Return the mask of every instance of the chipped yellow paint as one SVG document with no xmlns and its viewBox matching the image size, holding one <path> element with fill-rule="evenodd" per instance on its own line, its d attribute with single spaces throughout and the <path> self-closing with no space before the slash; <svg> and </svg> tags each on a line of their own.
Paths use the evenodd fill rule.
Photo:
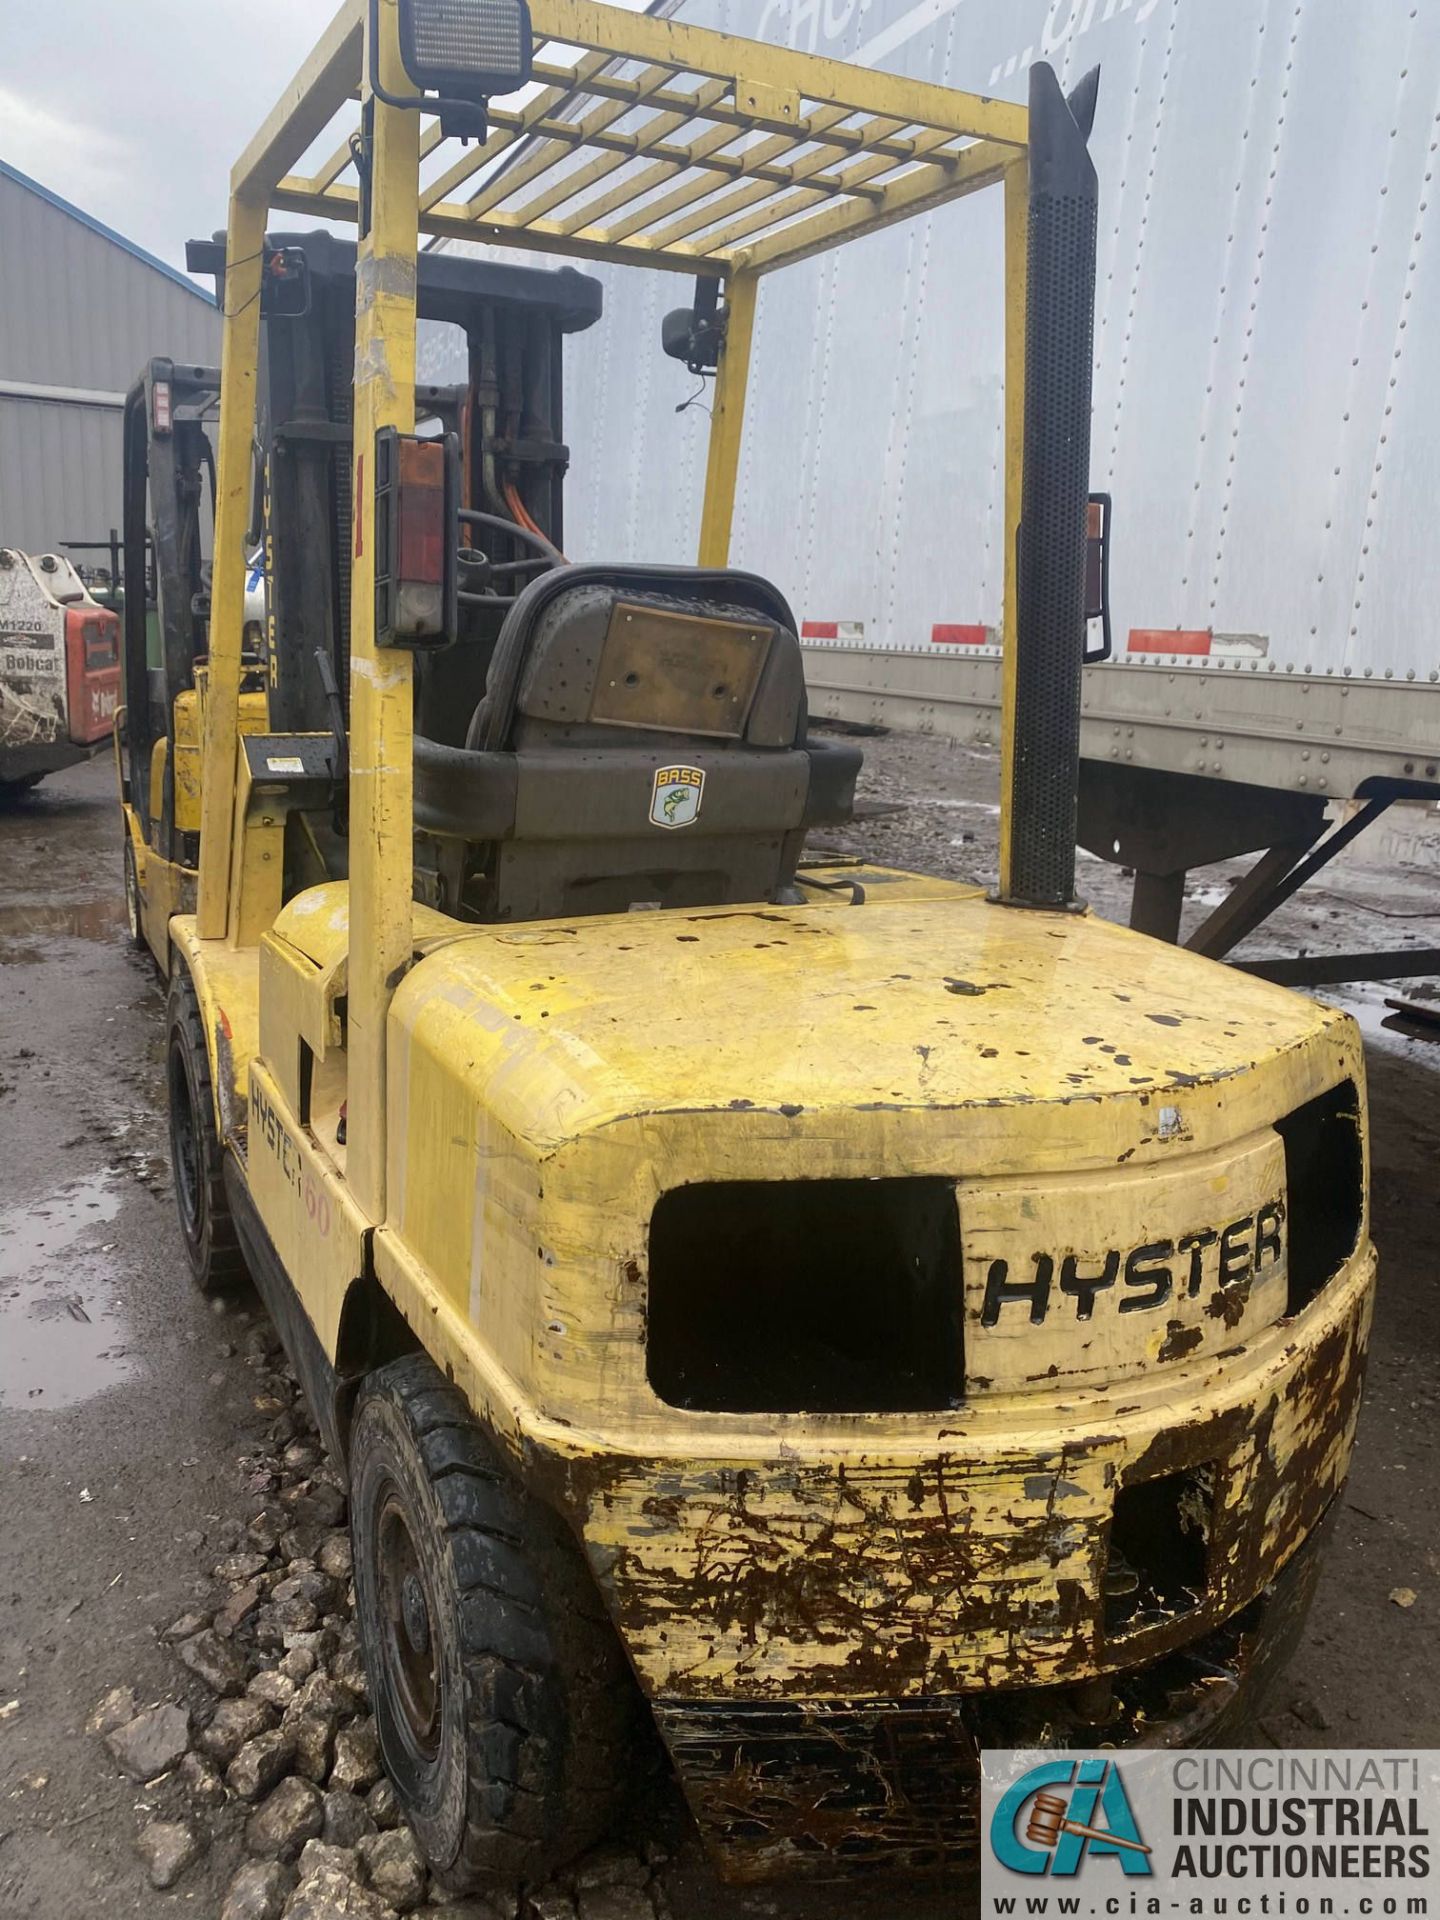
<svg viewBox="0 0 1440 1920">
<path fill-rule="evenodd" d="M 959 1191 L 963 1262 L 966 1275 L 965 1353 L 970 1377 L 990 1391 L 1053 1391 L 1054 1381 L 1109 1381 L 1181 1357 L 1229 1350 L 1284 1314 L 1288 1281 L 1285 1158 L 1280 1137 L 1269 1127 L 1198 1155 L 1183 1144 L 1173 1165 L 1151 1164 L 1138 1180 L 1127 1163 L 1098 1172 L 965 1181 Z M 1022 1294 L 1005 1300 L 992 1324 L 986 1324 L 985 1280 L 997 1258 L 1017 1288 L 1045 1285 L 1048 1311 L 1037 1325 Z M 1151 1290 L 1144 1275 L 1158 1268 L 1175 1270 L 1173 1293 L 1158 1311 L 1135 1311 Z M 1222 1257 L 1247 1274 L 1242 1284 L 1221 1286 Z M 1182 1250 L 1127 1263 L 1127 1256 L 1167 1242 Z M 1041 1281 L 1034 1263 L 1036 1250 L 1049 1264 Z M 1228 1250 L 1222 1250 L 1220 1229 L 1234 1225 Z"/>
<path fill-rule="evenodd" d="M 534 1487 L 573 1522 L 644 1686 L 658 1702 L 889 1700 L 1084 1679 L 1156 1658 L 1233 1616 L 1315 1535 L 1349 1461 L 1374 1282 L 1367 1217 L 1349 1257 L 1310 1303 L 1289 1316 L 1283 1117 L 1352 1080 L 1365 1136 L 1360 1036 L 1348 1017 L 1087 916 L 1000 913 L 976 889 L 856 867 L 863 905 L 840 890 L 815 903 L 472 927 L 412 903 L 411 663 L 375 649 L 373 447 L 377 426 L 411 427 L 418 227 L 676 267 L 688 261 L 689 213 L 658 250 L 611 194 L 608 233 L 438 204 L 420 221 L 419 120 L 375 102 L 371 214 L 357 269 L 349 878 L 283 899 L 280 822 L 246 776 L 225 614 L 205 713 L 201 913 L 172 923 L 212 1044 L 220 1126 L 307 1317 L 333 1359 L 347 1285 L 369 1270 Z M 661 1195 L 702 1181 L 876 1179 L 927 1175 L 954 1188 L 967 1369 L 962 1403 L 942 1414 L 713 1413 L 666 1405 L 646 1368 L 648 1230 Z M 748 87 L 767 126 L 800 108 L 845 154 L 818 170 L 773 135 L 736 156 L 734 250 L 706 258 L 727 280 L 731 316 L 707 468 L 701 559 L 726 560 L 759 272 L 1003 177 L 1006 226 L 1006 674 L 1014 665 L 1013 538 L 1020 494 L 1026 177 L 1024 111 L 572 0 L 535 0 L 538 29 L 562 23 L 600 99 L 628 106 L 633 82 L 665 113 L 684 109 L 650 69 L 668 63 L 700 80 L 722 127 Z M 1117 1490 L 1183 1472 L 1212 1486 L 1210 1579 L 1196 1606 L 1137 1626 L 1105 1621 L 1104 1587 Z M 365 73 L 359 0 L 350 0 L 235 172 L 230 231 L 234 258 L 262 200 L 355 218 L 353 187 L 280 177 Z M 240 578 L 233 483 L 253 431 L 254 331 L 228 290 L 217 574 Z M 754 218 L 760 180 L 794 196 L 794 223 L 765 238 Z M 393 0 L 380 0 L 381 71 L 400 88 Z M 637 177 L 658 189 L 673 157 L 659 141 Z M 534 138 L 564 147 L 567 124 L 536 120 Z M 601 108 L 583 121 L 600 142 L 620 119 Z M 1177 1247 L 1162 1289 L 1157 1246 Z M 852 205 L 823 200 L 848 179 Z M 1221 1265 L 1248 1260 L 1242 1286 Z"/>
<path fill-rule="evenodd" d="M 235 793 L 232 774 L 236 754 L 244 621 L 245 531 L 248 524 L 259 343 L 259 317 L 266 210 L 265 196 L 248 188 L 232 192 L 227 233 L 227 260 L 231 263 L 225 276 L 218 448 L 215 479 L 216 509 L 206 691 L 202 701 L 205 778 L 203 786 L 201 858 L 197 910 L 199 930 L 205 938 L 223 938 L 229 922 L 228 892 Z"/>
<path fill-rule="evenodd" d="M 350 1284 L 363 1274 L 369 1222 L 359 1210 L 342 1175 L 343 1148 L 336 1152 L 332 1114 L 328 1110 L 325 1132 L 301 1118 L 263 1062 L 250 1066 L 246 1179 L 276 1251 L 288 1272 L 304 1275 L 304 1307 L 328 1355 L 334 1356 L 342 1306 Z"/>
<path fill-rule="evenodd" d="M 153 819 L 159 818 L 163 807 L 164 773 L 168 757 L 168 741 L 161 739 L 152 752 L 149 771 L 148 804 L 149 816 Z M 179 801 L 179 794 L 177 789 L 177 812 Z"/>
<path fill-rule="evenodd" d="M 178 694 L 174 704 L 174 817 L 177 830 L 191 832 L 200 831 L 202 812 L 202 773 L 200 697 L 193 688 Z M 253 716 L 257 696 L 241 694 L 237 711 L 237 730 L 244 731 L 247 704 Z M 260 700 L 259 723 L 265 725 L 265 702 Z M 152 818 L 159 816 L 152 802 Z"/>
<path fill-rule="evenodd" d="M 139 813 L 122 802 L 122 811 L 134 853 L 141 931 L 161 970 L 168 973 L 170 961 L 169 923 L 174 915 L 195 913 L 198 872 L 182 862 L 167 860 L 145 841 Z M 178 833 L 199 833 L 202 820 L 202 756 L 203 702 L 207 671 L 202 664 L 195 669 L 196 687 L 182 691 L 174 702 L 173 825 Z M 155 744 L 148 773 L 148 817 L 155 823 L 162 817 L 165 775 L 171 742 L 164 738 Z M 239 735 L 264 733 L 268 724 L 267 699 L 263 692 L 250 691 L 239 694 L 237 716 Z M 117 777 L 123 794 L 124 771 L 117 762 Z"/>
<path fill-rule="evenodd" d="M 743 430 L 749 365 L 759 284 L 753 274 L 733 275 L 726 284 L 726 334 L 716 377 L 697 564 L 707 568 L 727 565 Z"/>
<path fill-rule="evenodd" d="M 196 670 L 197 688 L 180 692 L 174 703 L 175 768 L 174 773 L 175 826 L 178 831 L 200 832 L 202 821 L 202 696 L 207 672 L 203 666 Z M 265 733 L 268 726 L 268 699 L 263 691 L 240 692 L 237 705 L 237 736 Z M 152 805 L 152 817 L 158 817 L 158 810 Z"/>
<path fill-rule="evenodd" d="M 415 326 L 419 115 L 385 105 L 374 100 L 370 227 L 358 238 L 353 455 L 356 536 L 351 566 L 350 908 L 356 945 L 365 963 L 351 969 L 349 1001 L 349 1178 L 360 1207 L 375 1221 L 384 1218 L 385 1019 L 391 993 L 408 962 L 411 950 L 413 733 L 412 662 L 407 652 L 378 653 L 375 638 L 374 579 L 375 435 L 384 426 L 408 433 L 414 430 Z M 396 0 L 380 0 L 378 63 L 381 80 L 395 94 L 411 90 L 399 56 Z M 373 103 L 367 79 L 361 101 Z"/>
<path fill-rule="evenodd" d="M 1373 1267 L 1361 1258 L 1298 1332 L 1277 1326 L 1223 1368 L 1180 1369 L 1163 1395 L 1067 1395 L 1063 1422 L 1050 1404 L 1032 1421 L 1015 1407 L 991 1424 L 967 1413 L 912 1441 L 820 1445 L 786 1427 L 767 1458 L 731 1450 L 698 1432 L 691 1447 L 571 1464 L 558 1483 L 574 1487 L 586 1546 L 648 1692 L 672 1699 L 909 1696 L 1068 1682 L 1131 1666 L 1218 1624 L 1268 1584 L 1319 1522 L 1348 1469 Z M 1178 1431 L 1187 1466 L 1218 1460 L 1225 1515 L 1201 1609 L 1175 1621 L 1104 1637 L 1103 1582 L 1114 1488 Z"/>
<path fill-rule="evenodd" d="M 1364 1068 L 1349 1018 L 1244 976 L 1216 976 L 1194 957 L 1086 917 L 1006 916 L 968 889 L 860 870 L 867 904 L 629 916 L 478 931 L 440 945 L 413 968 L 392 1009 L 390 1224 L 375 1237 L 375 1269 L 420 1336 L 489 1422 L 570 1507 L 647 1688 L 665 1698 L 892 1695 L 1077 1678 L 1118 1667 L 1224 1619 L 1268 1582 L 1317 1524 L 1348 1463 L 1374 1275 L 1369 1240 L 1298 1320 L 1284 1321 L 1284 1260 L 1262 1265 L 1232 1321 L 1211 1313 L 1214 1273 L 1155 1317 L 1097 1310 L 1081 1341 L 1016 1317 L 981 1325 L 986 1266 L 1003 1244 L 1089 1253 L 1222 1229 L 1284 1190 L 1276 1118 Z M 899 1170 L 953 1179 L 965 1241 L 967 1397 L 945 1415 L 827 1416 L 690 1413 L 660 1403 L 644 1373 L 647 1222 L 661 1192 L 696 1180 L 870 1177 Z M 1100 1587 L 1113 1489 L 1168 1440 L 1192 1463 L 1223 1459 L 1221 1544 L 1203 1613 L 1102 1647 Z M 724 983 L 725 1020 L 718 1023 L 710 983 Z"/>
<path fill-rule="evenodd" d="M 194 911 L 194 872 L 161 859 L 145 842 L 139 812 L 121 799 L 123 828 L 133 856 L 140 932 L 162 972 L 169 972 L 169 919 L 177 912 Z"/>
<path fill-rule="evenodd" d="M 170 921 L 170 935 L 177 962 L 188 970 L 197 994 L 209 1052 L 218 1131 L 221 1142 L 242 1147 L 247 1114 L 249 1068 L 257 1049 L 259 1020 L 258 949 L 239 949 L 223 941 L 201 940 L 197 915 L 181 915 Z"/>
<path fill-rule="evenodd" d="M 140 925 L 143 937 L 162 973 L 168 973 L 170 961 L 170 922 L 176 914 L 193 913 L 195 904 L 196 871 L 177 863 L 167 861 L 144 844 L 138 816 L 127 806 L 124 810 L 127 831 L 134 851 Z"/>
</svg>

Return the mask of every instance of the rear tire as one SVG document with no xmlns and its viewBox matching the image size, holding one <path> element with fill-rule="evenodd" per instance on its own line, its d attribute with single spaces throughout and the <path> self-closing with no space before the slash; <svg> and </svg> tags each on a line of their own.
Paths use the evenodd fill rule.
<svg viewBox="0 0 1440 1920">
<path fill-rule="evenodd" d="M 403 1810 L 431 1867 L 448 1888 L 463 1892 L 487 1881 L 541 1881 L 613 1828 L 646 1746 L 643 1704 L 581 1552 L 558 1518 L 506 1471 L 461 1397 L 423 1354 L 396 1360 L 368 1377 L 358 1401 L 349 1453 L 357 1621 L 383 1757 Z"/>
<path fill-rule="evenodd" d="M 171 1154 L 177 1209 L 193 1276 L 200 1291 L 208 1296 L 235 1290 L 248 1277 L 224 1187 L 222 1150 L 216 1125 L 214 1095 L 204 1028 L 193 983 L 183 966 L 177 966 L 171 980 L 168 999 L 167 1079 Z"/>
</svg>

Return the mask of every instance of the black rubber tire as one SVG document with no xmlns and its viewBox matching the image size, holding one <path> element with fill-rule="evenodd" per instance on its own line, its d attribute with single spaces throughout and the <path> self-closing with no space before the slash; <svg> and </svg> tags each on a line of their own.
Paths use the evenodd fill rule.
<svg viewBox="0 0 1440 1920">
<path fill-rule="evenodd" d="M 177 965 L 171 977 L 167 1005 L 167 1082 L 172 1170 L 181 1229 L 196 1286 L 207 1296 L 232 1292 L 244 1284 L 248 1276 L 224 1187 L 222 1151 L 215 1120 L 213 1088 L 203 1023 L 193 983 L 183 966 Z"/>
<path fill-rule="evenodd" d="M 358 1399 L 350 1446 L 351 1520 L 357 1619 L 383 1757 L 400 1804 L 431 1867 L 447 1889 L 464 1892 L 487 1882 L 541 1881 L 614 1828 L 656 1738 L 579 1546 L 556 1515 L 522 1488 L 478 1427 L 461 1395 L 423 1354 L 395 1360 L 368 1377 Z M 423 1612 L 405 1609 L 417 1583 Z"/>
<path fill-rule="evenodd" d="M 133 846 L 127 833 L 123 849 L 123 879 L 126 915 L 127 938 L 132 949 L 138 952 L 149 952 L 148 946 L 141 923 L 139 885 Z"/>
</svg>

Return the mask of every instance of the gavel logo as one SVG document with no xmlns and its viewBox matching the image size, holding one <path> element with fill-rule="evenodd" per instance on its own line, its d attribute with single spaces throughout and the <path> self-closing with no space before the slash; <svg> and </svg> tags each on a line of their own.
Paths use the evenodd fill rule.
<svg viewBox="0 0 1440 1920">
<path fill-rule="evenodd" d="M 1147 1855 L 1152 1851 L 1147 1845 L 1067 1818 L 1065 1801 L 1057 1795 L 1041 1792 L 1036 1794 L 1026 1828 L 1026 1837 L 1030 1842 L 1048 1849 L 1056 1845 L 1062 1833 L 1069 1833 L 1086 1839 L 1104 1841 L 1114 1845 Z"/>
</svg>

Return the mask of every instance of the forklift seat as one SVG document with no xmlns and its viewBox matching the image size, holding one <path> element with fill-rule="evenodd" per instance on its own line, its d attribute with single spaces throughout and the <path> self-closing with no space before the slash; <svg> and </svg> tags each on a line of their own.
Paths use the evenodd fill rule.
<svg viewBox="0 0 1440 1920">
<path fill-rule="evenodd" d="M 731 571 L 644 567 L 566 566 L 542 575 L 517 598 L 505 621 L 462 749 L 416 736 L 415 815 L 418 829 L 436 842 L 448 905 L 460 899 L 484 920 L 550 918 L 651 904 L 693 906 L 778 899 L 790 889 L 807 828 L 850 818 L 859 750 L 809 740 L 802 663 L 793 617 L 781 594 L 757 576 Z"/>
</svg>

